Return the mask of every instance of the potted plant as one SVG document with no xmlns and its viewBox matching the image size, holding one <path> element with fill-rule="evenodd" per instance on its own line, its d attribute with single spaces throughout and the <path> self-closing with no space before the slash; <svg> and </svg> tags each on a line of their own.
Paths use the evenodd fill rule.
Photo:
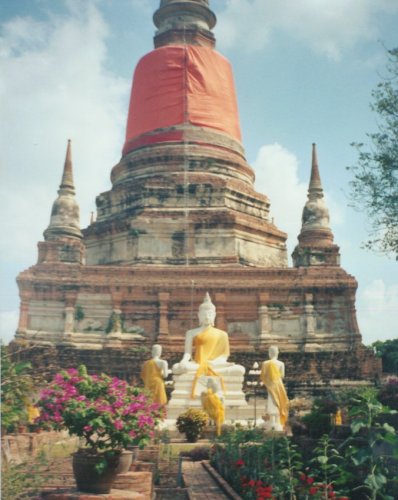
<svg viewBox="0 0 398 500">
<path fill-rule="evenodd" d="M 78 489 L 89 493 L 109 493 L 116 474 L 121 454 L 124 449 L 131 446 L 144 447 L 154 435 L 154 429 L 163 416 L 163 407 L 154 403 L 140 389 L 131 387 L 124 381 L 104 375 L 89 375 L 85 366 L 80 366 L 78 370 L 73 368 L 56 374 L 51 383 L 41 393 L 38 403 L 40 410 L 40 416 L 37 421 L 56 430 L 67 429 L 69 433 L 82 439 L 84 446 L 73 454 L 73 468 Z"/>
<path fill-rule="evenodd" d="M 184 433 L 188 442 L 196 442 L 198 438 L 208 422 L 208 417 L 206 413 L 200 409 L 196 409 L 190 408 L 182 414 L 177 418 L 176 423 L 177 428 L 180 433 Z"/>
</svg>

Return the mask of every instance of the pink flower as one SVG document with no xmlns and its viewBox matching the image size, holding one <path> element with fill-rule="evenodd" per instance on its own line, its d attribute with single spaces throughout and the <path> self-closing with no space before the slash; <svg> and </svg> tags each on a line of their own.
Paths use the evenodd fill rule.
<svg viewBox="0 0 398 500">
<path fill-rule="evenodd" d="M 114 427 L 118 430 L 122 430 L 124 427 L 124 423 L 120 419 L 116 419 L 114 423 Z"/>
<path fill-rule="evenodd" d="M 56 411 L 53 417 L 53 420 L 58 423 L 62 421 L 62 419 L 61 415 L 57 412 Z"/>
<path fill-rule="evenodd" d="M 142 428 L 142 427 L 147 426 L 145 425 L 152 426 L 153 424 L 153 418 L 147 415 L 139 415 L 138 420 L 138 426 Z"/>
<path fill-rule="evenodd" d="M 139 390 L 130 386 L 125 382 L 105 375 L 93 376 L 87 374 L 85 368 L 81 367 L 78 371 L 74 369 L 59 373 L 42 393 L 39 403 L 41 410 L 40 420 L 56 429 L 62 426 L 81 437 L 86 439 L 90 438 L 90 447 L 94 442 L 102 446 L 118 447 L 129 442 L 133 444 L 135 440 L 154 436 L 154 425 L 162 417 L 159 405 L 152 404 L 148 397 Z"/>
</svg>

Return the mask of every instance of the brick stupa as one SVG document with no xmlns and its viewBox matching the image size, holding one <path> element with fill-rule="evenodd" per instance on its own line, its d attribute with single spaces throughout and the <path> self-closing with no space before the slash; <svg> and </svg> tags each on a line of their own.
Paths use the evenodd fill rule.
<svg viewBox="0 0 398 500">
<path fill-rule="evenodd" d="M 96 197 L 97 217 L 81 232 L 72 174 L 71 145 L 69 141 L 61 184 L 39 252 L 38 263 L 18 276 L 21 307 L 16 343 L 32 343 L 43 355 L 47 347 L 58 366 L 84 361 L 93 370 L 102 370 L 126 376 L 137 373 L 144 356 L 137 355 L 141 347 L 150 347 L 155 341 L 163 345 L 165 358 L 176 359 L 182 354 L 185 330 L 197 325 L 196 312 L 207 291 L 217 308 L 217 327 L 229 332 L 233 359 L 247 366 L 254 360 L 264 360 L 269 345 L 276 344 L 298 379 L 361 379 L 376 376 L 381 368 L 372 353 L 362 345 L 355 312 L 356 280 L 340 267 L 339 247 L 334 244 L 321 184 L 315 144 L 313 148 L 311 177 L 298 244 L 293 254 L 293 268 L 288 265 L 285 233 L 275 226 L 270 216 L 270 200 L 254 190 L 254 171 L 246 161 L 241 139 L 237 103 L 230 63 L 215 50 L 214 26 L 217 20 L 207 0 L 162 0 L 153 18 L 156 26 L 155 49 L 140 60 L 134 75 L 122 157 L 111 173 L 112 188 Z"/>
</svg>

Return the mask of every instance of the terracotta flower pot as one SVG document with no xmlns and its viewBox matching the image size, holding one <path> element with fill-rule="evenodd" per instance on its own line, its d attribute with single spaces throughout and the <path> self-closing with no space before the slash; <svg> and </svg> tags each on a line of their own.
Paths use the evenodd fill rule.
<svg viewBox="0 0 398 500">
<path fill-rule="evenodd" d="M 101 454 L 90 454 L 85 450 L 79 450 L 73 454 L 73 461 L 72 461 L 74 476 L 78 490 L 83 492 L 99 494 L 109 493 L 115 480 L 120 459 L 120 452 L 112 456 Z M 98 472 L 96 466 L 105 458 L 106 460 L 106 465 L 102 472 Z"/>
<path fill-rule="evenodd" d="M 118 466 L 116 470 L 117 474 L 127 473 L 130 469 L 131 465 L 133 461 L 133 451 L 131 450 L 123 450 L 121 454 L 120 453 L 120 458 Z"/>
</svg>

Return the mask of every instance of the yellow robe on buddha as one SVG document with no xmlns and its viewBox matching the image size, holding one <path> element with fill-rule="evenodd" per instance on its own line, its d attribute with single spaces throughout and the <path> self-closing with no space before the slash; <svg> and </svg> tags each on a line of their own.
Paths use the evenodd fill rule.
<svg viewBox="0 0 398 500">
<path fill-rule="evenodd" d="M 221 330 L 217 329 L 212 326 L 208 326 L 204 330 L 194 337 L 193 342 L 195 351 L 194 356 L 194 360 L 199 366 L 194 379 L 192 390 L 192 399 L 194 396 L 197 379 L 201 376 L 219 376 L 210 366 L 208 362 L 216 359 L 221 356 L 228 358 L 230 352 L 228 334 Z M 222 376 L 220 377 L 221 383 L 224 391 Z"/>
<path fill-rule="evenodd" d="M 203 392 L 201 396 L 202 404 L 204 411 L 208 414 L 209 418 L 215 422 L 216 426 L 216 431 L 218 437 L 221 433 L 221 427 L 225 420 L 225 411 L 224 406 L 222 402 L 219 397 L 216 395 L 210 387 L 207 392 Z"/>
<path fill-rule="evenodd" d="M 145 389 L 151 393 L 152 398 L 155 403 L 162 404 L 167 404 L 167 398 L 165 390 L 165 386 L 161 371 L 154 360 L 152 359 L 145 362 L 142 367 L 141 373 L 141 377 L 144 382 Z"/>
<path fill-rule="evenodd" d="M 288 414 L 288 407 L 289 403 L 278 365 L 273 360 L 269 360 L 264 362 L 262 366 L 260 378 L 267 390 L 269 395 L 273 400 L 279 410 L 281 426 L 284 426 L 287 420 Z"/>
</svg>

